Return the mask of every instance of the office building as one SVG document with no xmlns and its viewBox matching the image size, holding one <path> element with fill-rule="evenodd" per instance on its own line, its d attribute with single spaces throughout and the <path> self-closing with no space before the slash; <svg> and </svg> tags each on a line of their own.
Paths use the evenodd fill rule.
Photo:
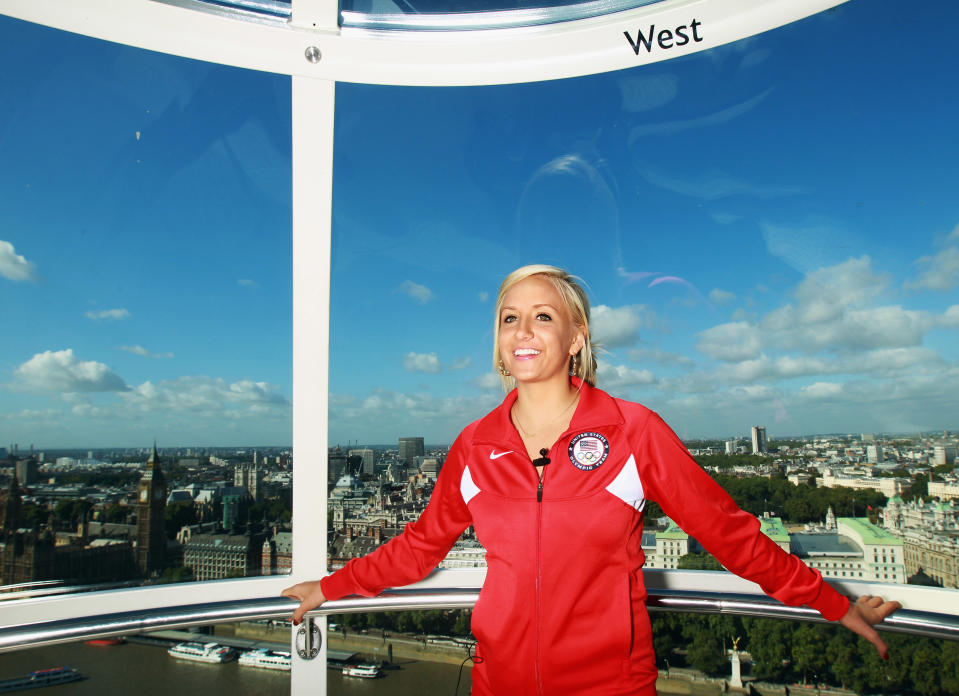
<svg viewBox="0 0 959 696">
<path fill-rule="evenodd" d="M 753 426 L 751 431 L 752 445 L 752 454 L 762 454 L 767 452 L 766 428 L 763 426 Z"/>
<path fill-rule="evenodd" d="M 398 459 L 404 462 L 408 465 L 412 464 L 417 456 L 421 456 L 425 455 L 425 451 L 424 438 L 420 437 L 407 437 L 405 438 L 399 438 L 398 451 Z"/>
</svg>

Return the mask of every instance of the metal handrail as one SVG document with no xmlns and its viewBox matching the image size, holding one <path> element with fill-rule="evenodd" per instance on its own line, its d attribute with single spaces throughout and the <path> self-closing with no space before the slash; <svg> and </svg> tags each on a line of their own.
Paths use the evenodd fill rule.
<svg viewBox="0 0 959 696">
<path fill-rule="evenodd" d="M 155 631 L 246 620 L 289 618 L 297 602 L 284 597 L 270 597 L 147 609 L 35 623 L 0 628 L 0 652 L 8 652 L 25 648 Z M 793 620 L 825 622 L 815 610 L 804 607 L 788 607 L 765 596 L 662 589 L 648 595 L 647 606 L 651 612 L 666 611 L 734 615 Z M 394 590 L 373 598 L 351 597 L 326 603 L 312 615 L 324 615 L 348 613 L 468 608 L 474 605 L 480 590 L 472 589 L 420 589 Z M 901 610 L 877 627 L 882 630 L 941 639 L 959 640 L 959 617 L 947 614 L 909 610 Z"/>
</svg>

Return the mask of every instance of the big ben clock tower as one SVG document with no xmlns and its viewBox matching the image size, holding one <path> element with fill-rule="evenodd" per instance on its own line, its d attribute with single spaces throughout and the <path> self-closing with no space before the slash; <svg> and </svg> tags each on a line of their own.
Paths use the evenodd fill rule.
<svg viewBox="0 0 959 696">
<path fill-rule="evenodd" d="M 157 447 L 155 441 L 153 452 L 148 460 L 146 469 L 138 484 L 137 515 L 137 536 L 136 557 L 138 568 L 143 575 L 148 576 L 163 570 L 167 543 L 164 528 L 166 500 L 166 482 L 163 474 Z"/>
</svg>

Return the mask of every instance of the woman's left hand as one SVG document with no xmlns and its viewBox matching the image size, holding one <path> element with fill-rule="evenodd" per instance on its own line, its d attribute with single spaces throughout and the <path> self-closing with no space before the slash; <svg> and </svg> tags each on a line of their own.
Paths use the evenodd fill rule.
<svg viewBox="0 0 959 696">
<path fill-rule="evenodd" d="M 851 602 L 848 611 L 838 622 L 842 625 L 873 643 L 884 660 L 888 660 L 889 656 L 888 648 L 873 626 L 881 622 L 895 611 L 901 608 L 901 604 L 896 601 L 884 601 L 881 597 L 864 595 L 855 602 Z"/>
</svg>

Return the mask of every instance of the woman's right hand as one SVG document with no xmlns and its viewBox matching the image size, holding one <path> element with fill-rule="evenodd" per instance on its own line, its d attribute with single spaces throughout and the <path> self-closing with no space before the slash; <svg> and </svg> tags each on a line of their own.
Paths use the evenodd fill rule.
<svg viewBox="0 0 959 696">
<path fill-rule="evenodd" d="M 295 610 L 292 617 L 292 621 L 294 625 L 298 625 L 302 620 L 305 614 L 310 611 L 323 604 L 326 600 L 321 588 L 321 582 L 319 580 L 302 582 L 283 590 L 280 595 L 300 601 L 300 605 Z"/>
</svg>

